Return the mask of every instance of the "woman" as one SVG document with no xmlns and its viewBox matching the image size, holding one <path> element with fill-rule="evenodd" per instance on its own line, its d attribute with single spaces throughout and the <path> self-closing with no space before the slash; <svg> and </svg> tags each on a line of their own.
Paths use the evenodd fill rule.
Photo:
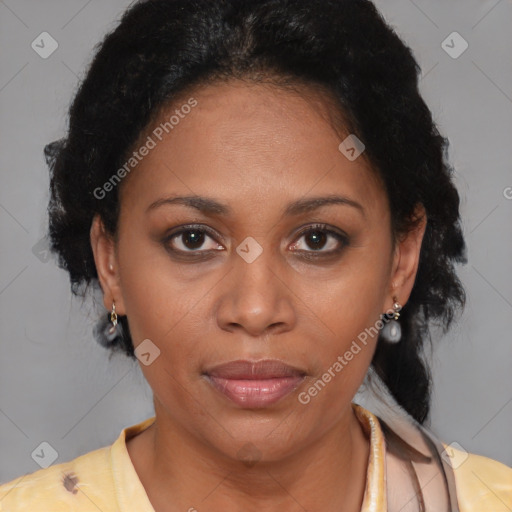
<svg viewBox="0 0 512 512">
<path fill-rule="evenodd" d="M 71 107 L 68 136 L 46 147 L 51 173 L 49 237 L 76 294 L 91 285 L 100 285 L 109 319 L 95 330 L 100 343 L 137 359 L 154 395 L 155 416 L 126 428 L 112 445 L 11 481 L 0 487 L 1 510 L 237 511 L 241 510 L 406 511 L 509 510 L 512 505 L 512 469 L 501 463 L 442 443 L 423 426 L 430 408 L 430 372 L 422 356 L 432 319 L 448 327 L 466 297 L 453 265 L 465 261 L 465 246 L 459 222 L 459 200 L 444 153 L 447 142 L 439 133 L 417 87 L 418 66 L 411 53 L 368 1 L 255 0 L 150 0 L 136 3 L 126 12 L 119 26 L 105 38 Z M 377 387 L 379 415 L 353 401 L 357 391 L 365 381 Z"/>
</svg>

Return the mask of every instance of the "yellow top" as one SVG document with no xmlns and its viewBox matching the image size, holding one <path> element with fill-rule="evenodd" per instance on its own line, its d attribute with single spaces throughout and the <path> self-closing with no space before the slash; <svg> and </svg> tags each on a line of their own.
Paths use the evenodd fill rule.
<svg viewBox="0 0 512 512">
<path fill-rule="evenodd" d="M 77 512 L 94 510 L 128 512 L 155 512 L 135 470 L 126 447 L 126 440 L 150 426 L 155 420 L 154 416 L 134 425 L 123 429 L 114 444 L 87 453 L 68 462 L 58 464 L 26 474 L 0 486 L 0 512 L 34 511 L 63 512 Z M 450 457 L 462 463 L 453 465 L 460 512 L 479 512 L 483 511 L 508 512 L 512 511 L 512 468 L 492 459 L 459 451 L 442 443 Z M 387 512 L 386 479 L 386 444 L 383 431 L 376 416 L 358 404 L 352 403 L 357 417 L 370 440 L 370 454 L 368 463 L 366 487 L 361 512 Z"/>
</svg>

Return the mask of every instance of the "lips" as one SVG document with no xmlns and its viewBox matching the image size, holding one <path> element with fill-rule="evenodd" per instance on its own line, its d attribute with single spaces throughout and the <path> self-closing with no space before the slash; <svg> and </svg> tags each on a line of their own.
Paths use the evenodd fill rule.
<svg viewBox="0 0 512 512">
<path fill-rule="evenodd" d="M 269 359 L 255 362 L 244 360 L 238 360 L 219 365 L 205 371 L 205 373 L 211 376 L 229 379 L 252 380 L 278 378 L 304 376 L 305 372 L 299 369 L 286 364 L 279 360 Z"/>
<path fill-rule="evenodd" d="M 254 362 L 243 360 L 236 360 L 210 368 L 203 373 L 215 389 L 236 404 L 245 408 L 259 408 L 268 406 L 280 400 L 297 388 L 305 378 L 306 372 L 298 368 L 286 364 L 279 360 L 265 360 Z"/>
</svg>

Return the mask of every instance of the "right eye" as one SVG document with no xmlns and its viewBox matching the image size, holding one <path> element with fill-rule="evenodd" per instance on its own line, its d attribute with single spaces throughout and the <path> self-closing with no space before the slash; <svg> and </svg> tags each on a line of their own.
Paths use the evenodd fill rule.
<svg viewBox="0 0 512 512">
<path fill-rule="evenodd" d="M 197 253 L 208 252 L 214 250 L 223 250 L 224 248 L 213 239 L 214 235 L 213 231 L 203 226 L 197 225 L 192 226 L 185 226 L 167 236 L 163 241 L 170 251 L 185 253 Z M 208 240 L 209 238 L 211 241 L 206 249 L 200 250 Z"/>
</svg>

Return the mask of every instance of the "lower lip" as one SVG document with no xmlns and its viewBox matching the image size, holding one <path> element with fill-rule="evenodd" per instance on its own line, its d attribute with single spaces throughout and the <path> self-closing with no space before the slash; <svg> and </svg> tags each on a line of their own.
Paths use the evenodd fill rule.
<svg viewBox="0 0 512 512">
<path fill-rule="evenodd" d="M 207 375 L 208 380 L 213 384 L 214 388 L 238 405 L 245 408 L 251 408 L 264 407 L 272 404 L 278 401 L 296 389 L 305 378 L 302 376 L 286 377 L 256 380 L 247 380 L 229 379 Z"/>
</svg>

